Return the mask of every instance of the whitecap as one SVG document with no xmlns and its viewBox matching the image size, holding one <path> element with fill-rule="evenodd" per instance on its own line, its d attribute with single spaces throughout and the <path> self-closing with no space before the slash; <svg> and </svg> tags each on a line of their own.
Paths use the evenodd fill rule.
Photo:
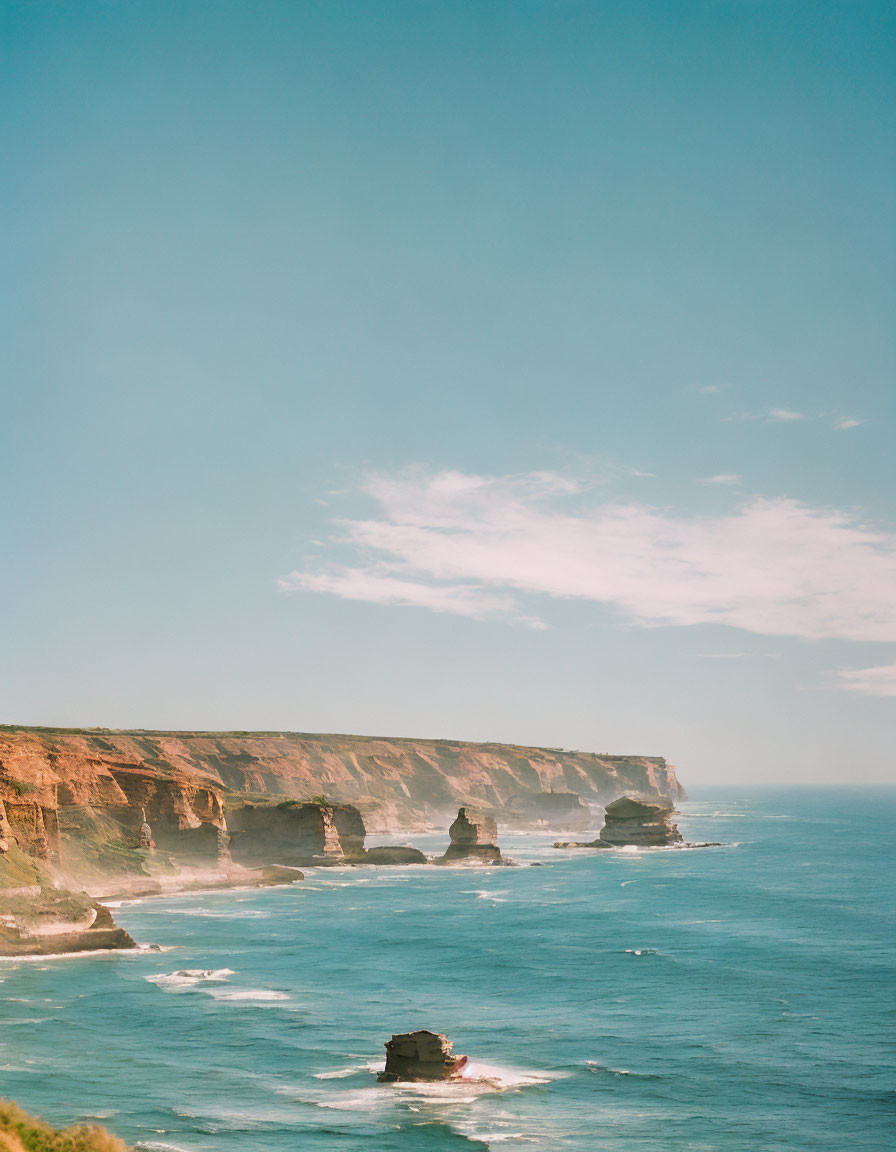
<svg viewBox="0 0 896 1152">
<path fill-rule="evenodd" d="M 332 1071 L 314 1074 L 314 1078 L 320 1080 L 340 1079 L 362 1072 L 366 1072 L 371 1070 L 370 1065 L 362 1064 Z M 372 1070 L 376 1071 L 381 1070 L 377 1068 Z"/>
<path fill-rule="evenodd" d="M 199 983 L 227 981 L 228 977 L 234 974 L 234 970 L 224 968 L 219 970 L 197 969 L 187 969 L 165 974 L 159 974 L 145 977 L 146 980 L 165 988 L 180 989 L 191 987 Z"/>
<path fill-rule="evenodd" d="M 273 1002 L 290 1000 L 290 996 L 286 992 L 262 989 L 223 989 L 211 988 L 206 991 L 218 1001 L 233 1002 Z"/>
<path fill-rule="evenodd" d="M 491 1065 L 468 1059 L 459 1073 L 461 1081 L 488 1083 L 500 1089 L 517 1088 L 547 1083 L 556 1076 L 543 1071 L 523 1071 L 501 1066 Z"/>
<path fill-rule="evenodd" d="M 626 954 L 630 954 L 638 957 L 660 955 L 659 950 L 651 948 L 634 949 L 630 948 L 625 950 Z"/>
<path fill-rule="evenodd" d="M 181 1145 L 177 1145 L 160 1141 L 139 1141 L 135 1146 L 135 1152 L 190 1152 L 192 1151 Z"/>
<path fill-rule="evenodd" d="M 490 1146 L 493 1143 L 497 1143 L 512 1140 L 526 1139 L 525 1134 L 520 1132 L 512 1133 L 500 1133 L 474 1132 L 460 1132 L 459 1134 L 470 1140 L 482 1142 Z"/>
<path fill-rule="evenodd" d="M 585 1063 L 590 1072 L 601 1073 L 616 1076 L 630 1076 L 637 1079 L 655 1080 L 663 1078 L 659 1075 L 653 1073 L 637 1072 L 624 1068 L 616 1068 L 606 1065 L 594 1060 L 586 1060 Z"/>
</svg>

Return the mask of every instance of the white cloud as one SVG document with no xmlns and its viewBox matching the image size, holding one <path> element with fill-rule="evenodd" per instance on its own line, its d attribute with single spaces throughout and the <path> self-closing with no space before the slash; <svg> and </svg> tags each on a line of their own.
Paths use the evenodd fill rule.
<svg viewBox="0 0 896 1152">
<path fill-rule="evenodd" d="M 738 474 L 717 474 L 710 477 L 698 478 L 698 482 L 704 484 L 727 486 L 735 486 L 741 484 L 743 478 Z"/>
<path fill-rule="evenodd" d="M 850 691 L 874 696 L 896 697 L 896 663 L 893 664 L 854 670 L 844 670 L 839 673 L 840 679 L 844 682 L 840 685 Z"/>
<path fill-rule="evenodd" d="M 799 421 L 806 418 L 804 414 L 799 412 L 781 408 L 775 408 L 770 410 L 766 418 L 767 422 L 774 423 Z"/>
<path fill-rule="evenodd" d="M 539 625 L 521 599 L 530 595 L 588 601 L 610 606 L 642 626 L 723 623 L 755 634 L 869 641 L 896 640 L 896 536 L 861 524 L 848 512 L 809 506 L 790 499 L 751 498 L 724 515 L 708 517 L 674 513 L 641 503 L 596 500 L 594 488 L 552 472 L 538 472 L 500 477 L 447 471 L 434 473 L 417 470 L 371 476 L 363 488 L 378 506 L 372 518 L 335 521 L 332 545 L 350 549 L 350 561 L 291 573 L 279 582 L 284 589 L 329 592 L 348 599 L 419 606 L 479 619 L 502 617 Z"/>
<path fill-rule="evenodd" d="M 835 423 L 834 427 L 838 430 L 850 430 L 860 426 L 868 421 L 864 419 L 848 418 L 840 418 Z"/>
</svg>

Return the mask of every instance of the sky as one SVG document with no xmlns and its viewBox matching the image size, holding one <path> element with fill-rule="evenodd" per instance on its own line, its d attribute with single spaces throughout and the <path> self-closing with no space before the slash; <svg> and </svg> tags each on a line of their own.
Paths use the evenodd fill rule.
<svg viewBox="0 0 896 1152">
<path fill-rule="evenodd" d="M 668 757 L 687 786 L 896 782 L 896 326 L 896 6 L 892 3 L 694 2 L 183 0 L 0 0 L 3 301 L 2 313 L 0 722 L 47 725 L 332 732 L 486 740 Z"/>
</svg>

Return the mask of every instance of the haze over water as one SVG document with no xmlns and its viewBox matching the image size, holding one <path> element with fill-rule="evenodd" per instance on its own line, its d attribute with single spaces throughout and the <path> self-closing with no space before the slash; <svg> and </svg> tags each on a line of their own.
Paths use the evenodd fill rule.
<svg viewBox="0 0 896 1152">
<path fill-rule="evenodd" d="M 889 846 L 896 801 L 892 792 L 745 793 L 706 791 L 682 806 L 681 828 L 689 840 L 724 840 L 725 847 L 690 851 L 615 852 L 555 851 L 552 834 L 502 835 L 505 853 L 531 867 L 493 869 L 354 868 L 309 870 L 306 881 L 291 888 L 198 895 L 123 905 L 115 915 L 136 938 L 166 951 L 0 962 L 0 1094 L 19 1098 L 51 1120 L 71 1121 L 74 1106 L 145 1150 L 200 1152 L 378 1152 L 488 1148 L 542 1152 L 685 1152 L 878 1152 L 887 1146 L 896 1083 L 888 968 L 896 925 L 896 869 Z M 446 1031 L 489 1082 L 430 1086 L 376 1085 L 388 1035 L 417 1026 Z M 423 848 L 443 847 L 445 837 L 413 838 Z"/>
</svg>

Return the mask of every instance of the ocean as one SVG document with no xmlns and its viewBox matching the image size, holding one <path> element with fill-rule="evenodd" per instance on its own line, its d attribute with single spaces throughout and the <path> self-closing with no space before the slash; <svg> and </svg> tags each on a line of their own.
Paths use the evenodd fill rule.
<svg viewBox="0 0 896 1152">
<path fill-rule="evenodd" d="M 114 914 L 136 939 L 164 950 L 0 962 L 0 1093 L 52 1122 L 99 1121 L 144 1152 L 438 1152 L 457 1149 L 539 1152 L 880 1152 L 893 1146 L 896 1070 L 893 956 L 896 939 L 896 791 L 706 791 L 681 806 L 680 826 L 687 840 L 723 841 L 721 848 L 606 852 L 553 849 L 556 833 L 502 835 L 501 848 L 522 867 L 493 869 L 357 868 L 309 870 L 301 885 L 126 902 Z M 390 1034 L 420 1028 L 446 1032 L 482 1080 L 443 1085 L 379 1085 L 374 1078 Z M 427 852 L 444 849 L 448 835 L 410 838 Z"/>
</svg>

